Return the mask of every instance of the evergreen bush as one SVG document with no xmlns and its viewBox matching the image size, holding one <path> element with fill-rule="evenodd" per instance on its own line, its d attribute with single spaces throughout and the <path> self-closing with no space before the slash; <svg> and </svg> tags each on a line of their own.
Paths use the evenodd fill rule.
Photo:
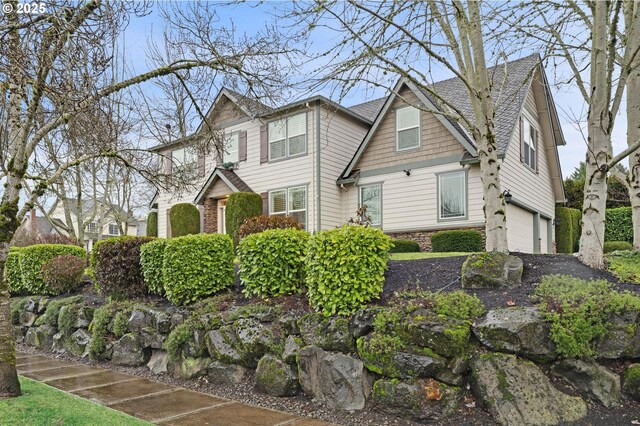
<svg viewBox="0 0 640 426">
<path fill-rule="evenodd" d="M 292 228 L 300 230 L 304 229 L 303 225 L 298 222 L 294 217 L 282 216 L 274 216 L 261 215 L 248 218 L 240 227 L 239 234 L 240 239 L 252 234 L 263 232 L 270 229 L 287 229 Z"/>
<path fill-rule="evenodd" d="M 577 242 L 580 236 L 579 222 L 580 212 L 579 210 L 565 207 L 556 207 L 555 216 L 559 221 L 555 228 L 556 247 L 557 253 L 573 253 L 576 248 Z M 576 222 L 576 217 L 579 220 Z"/>
<path fill-rule="evenodd" d="M 157 239 L 142 245 L 140 249 L 140 262 L 144 278 L 149 292 L 161 295 L 164 295 L 164 287 L 162 271 L 164 258 L 164 253 L 167 240 L 163 239 Z"/>
<path fill-rule="evenodd" d="M 194 234 L 198 234 L 200 231 L 200 213 L 197 207 L 189 203 L 180 203 L 171 207 L 169 215 L 171 234 L 172 237 L 177 237 Z"/>
<path fill-rule="evenodd" d="M 605 228 L 605 241 L 625 241 L 633 244 L 633 228 L 631 207 L 620 207 L 616 208 L 606 209 Z"/>
<path fill-rule="evenodd" d="M 437 232 L 431 237 L 432 251 L 437 252 L 480 252 L 484 250 L 482 234 L 478 231 L 474 230 L 448 230 Z"/>
<path fill-rule="evenodd" d="M 147 217 L 147 222 L 146 235 L 150 237 L 157 237 L 158 235 L 158 213 L 154 211 L 155 212 L 150 212 Z"/>
<path fill-rule="evenodd" d="M 406 253 L 419 252 L 420 248 L 419 244 L 415 241 L 406 239 L 392 239 L 393 246 L 390 250 L 390 253 Z"/>
<path fill-rule="evenodd" d="M 256 216 L 261 215 L 263 208 L 262 198 L 259 194 L 251 192 L 240 192 L 231 194 L 226 205 L 225 222 L 226 232 L 231 236 L 234 246 L 237 247 L 240 239 L 239 232 L 240 226 L 244 223 L 246 219 Z"/>
<path fill-rule="evenodd" d="M 631 243 L 624 241 L 605 241 L 603 248 L 604 248 L 604 253 L 608 253 L 616 251 L 629 251 L 633 250 L 633 246 Z"/>
<path fill-rule="evenodd" d="M 83 248 L 72 245 L 46 244 L 39 244 L 37 245 L 27 246 L 19 249 L 20 268 L 22 277 L 22 285 L 20 291 L 29 294 L 40 294 L 55 295 L 60 294 L 60 290 L 49 287 L 43 279 L 41 272 L 43 265 L 58 256 L 65 255 L 71 255 L 75 256 L 86 263 L 86 252 Z M 15 268 L 11 272 L 12 275 L 11 280 L 15 280 Z M 11 260 L 13 261 L 15 266 L 15 260 Z"/>
</svg>

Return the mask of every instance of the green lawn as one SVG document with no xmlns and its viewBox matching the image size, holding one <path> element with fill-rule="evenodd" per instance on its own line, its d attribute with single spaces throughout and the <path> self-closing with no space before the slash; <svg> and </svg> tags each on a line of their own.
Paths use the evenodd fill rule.
<svg viewBox="0 0 640 426">
<path fill-rule="evenodd" d="M 458 252 L 418 252 L 416 253 L 395 253 L 391 254 L 391 260 L 414 260 L 436 258 L 448 257 L 459 256 L 467 256 L 472 253 Z"/>
<path fill-rule="evenodd" d="M 0 399 L 0 425 L 32 425 L 36 426 L 55 425 L 76 425 L 80 426 L 97 425 L 116 425 L 120 426 L 139 425 L 150 425 L 148 423 L 125 414 L 66 393 L 44 384 L 26 378 L 20 377 L 23 395 L 16 398 Z"/>
</svg>

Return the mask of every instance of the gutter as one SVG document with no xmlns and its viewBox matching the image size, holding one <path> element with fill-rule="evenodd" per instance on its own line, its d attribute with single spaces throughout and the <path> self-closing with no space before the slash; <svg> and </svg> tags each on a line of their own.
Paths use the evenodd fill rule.
<svg viewBox="0 0 640 426">
<path fill-rule="evenodd" d="M 320 117 L 321 109 L 320 107 L 321 101 L 319 98 L 316 102 L 315 110 L 316 126 L 316 135 L 315 139 L 316 145 L 316 169 L 317 173 L 316 182 L 316 204 L 317 210 L 316 231 L 320 231 L 321 227 L 321 172 L 320 149 L 320 136 L 321 132 L 320 125 Z"/>
</svg>

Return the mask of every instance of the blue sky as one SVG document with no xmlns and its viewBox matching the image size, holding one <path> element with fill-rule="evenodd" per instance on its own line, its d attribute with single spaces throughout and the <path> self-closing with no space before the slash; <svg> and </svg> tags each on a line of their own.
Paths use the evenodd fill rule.
<svg viewBox="0 0 640 426">
<path fill-rule="evenodd" d="M 587 108 L 576 88 L 569 86 L 558 87 L 554 86 L 552 90 L 562 125 L 567 145 L 559 148 L 562 169 L 564 177 L 570 174 L 580 161 L 584 160 L 586 149 L 586 131 L 582 135 L 574 122 L 576 116 L 582 116 L 582 124 L 584 124 Z M 133 19 L 125 33 L 124 40 L 126 47 L 126 51 L 131 67 L 137 72 L 142 72 L 149 68 L 145 65 L 145 49 L 148 40 L 161 35 L 165 24 L 158 14 L 156 4 L 154 11 L 148 16 Z M 241 4 L 220 6 L 218 12 L 221 19 L 220 25 L 235 25 L 239 31 L 246 32 L 250 34 L 267 23 L 274 23 L 274 19 L 271 13 L 276 8 L 287 7 L 285 2 L 269 2 L 258 5 L 250 2 Z M 347 106 L 385 95 L 382 89 L 374 89 L 361 85 L 341 102 Z M 623 150 L 626 146 L 626 124 L 624 114 L 617 118 L 613 136 L 613 143 L 614 153 Z M 325 32 L 316 35 L 315 39 L 311 41 L 311 49 L 318 49 L 331 45 L 332 37 L 329 33 Z M 549 80 L 553 86 L 554 74 L 547 70 Z M 330 97 L 329 92 L 319 93 Z M 310 95 L 306 93 L 300 96 Z M 623 164 L 627 165 L 626 159 Z"/>
</svg>

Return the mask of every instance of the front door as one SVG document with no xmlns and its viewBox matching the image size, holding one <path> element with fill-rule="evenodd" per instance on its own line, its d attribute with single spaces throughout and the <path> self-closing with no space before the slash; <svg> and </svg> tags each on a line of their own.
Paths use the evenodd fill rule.
<svg viewBox="0 0 640 426">
<path fill-rule="evenodd" d="M 226 205 L 227 201 L 225 200 L 219 200 L 218 203 L 218 232 L 222 234 L 226 234 L 226 222 L 225 218 L 226 210 Z"/>
</svg>

